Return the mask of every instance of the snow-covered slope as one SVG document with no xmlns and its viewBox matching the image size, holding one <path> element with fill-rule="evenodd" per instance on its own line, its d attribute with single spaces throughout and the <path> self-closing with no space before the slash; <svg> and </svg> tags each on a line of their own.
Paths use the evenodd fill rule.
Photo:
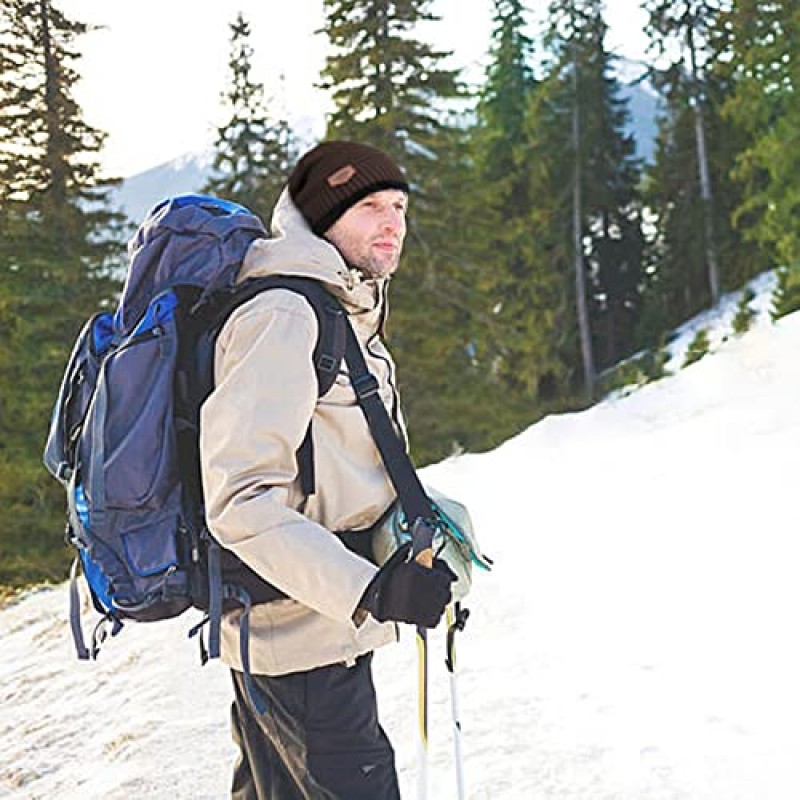
<svg viewBox="0 0 800 800">
<path fill-rule="evenodd" d="M 423 479 L 471 505 L 483 547 L 497 562 L 491 575 L 477 574 L 458 657 L 466 779 L 471 800 L 546 798 L 788 800 L 800 797 L 796 728 L 800 712 L 800 650 L 796 644 L 800 550 L 795 496 L 800 448 L 800 313 L 771 324 L 764 315 L 748 334 L 719 343 L 717 351 L 676 375 L 580 413 L 551 416 L 488 454 L 463 456 L 426 469 Z M 0 798 L 225 798 L 234 754 L 227 730 L 228 676 L 219 663 L 199 667 L 196 645 L 185 640 L 189 617 L 154 625 L 131 625 L 105 647 L 97 663 L 75 662 L 66 622 L 66 588 L 35 592 L 0 614 Z M 375 656 L 383 720 L 396 746 L 404 798 L 414 798 L 415 648 L 410 630 L 399 644 Z M 456 797 L 442 631 L 431 635 L 431 762 L 434 800 Z"/>
</svg>

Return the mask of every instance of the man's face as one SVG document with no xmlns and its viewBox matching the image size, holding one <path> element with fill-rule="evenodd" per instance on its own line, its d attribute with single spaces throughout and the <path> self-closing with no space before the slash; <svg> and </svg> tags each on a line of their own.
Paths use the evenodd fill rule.
<svg viewBox="0 0 800 800">
<path fill-rule="evenodd" d="M 352 206 L 325 232 L 324 237 L 336 247 L 348 264 L 360 270 L 368 277 L 376 278 L 390 276 L 397 268 L 406 232 L 406 214 L 408 199 L 403 190 L 387 189 L 371 193 Z"/>
</svg>

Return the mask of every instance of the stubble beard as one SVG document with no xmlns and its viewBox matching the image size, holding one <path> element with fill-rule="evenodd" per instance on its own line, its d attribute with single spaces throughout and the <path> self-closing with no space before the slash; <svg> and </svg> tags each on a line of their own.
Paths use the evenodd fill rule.
<svg viewBox="0 0 800 800">
<path fill-rule="evenodd" d="M 389 277 L 395 272 L 399 264 L 402 249 L 399 247 L 391 253 L 380 254 L 373 251 L 370 243 L 364 244 L 359 243 L 347 236 L 328 235 L 328 239 L 337 249 L 349 266 L 358 270 L 367 278 L 378 279 Z"/>
<path fill-rule="evenodd" d="M 398 267 L 400 255 L 399 252 L 394 254 L 391 258 L 380 258 L 374 255 L 368 255 L 353 265 L 367 277 L 378 279 L 388 277 L 394 273 Z"/>
</svg>

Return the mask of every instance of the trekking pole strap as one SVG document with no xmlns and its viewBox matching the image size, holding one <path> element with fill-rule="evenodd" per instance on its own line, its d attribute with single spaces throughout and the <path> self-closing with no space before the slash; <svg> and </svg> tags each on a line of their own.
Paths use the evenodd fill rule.
<svg viewBox="0 0 800 800">
<path fill-rule="evenodd" d="M 469 614 L 469 609 L 461 607 L 460 603 L 456 603 L 450 608 L 448 608 L 448 625 L 446 647 L 446 665 L 448 670 L 452 675 L 455 671 L 455 636 L 457 632 L 464 630 Z"/>
<path fill-rule="evenodd" d="M 447 656 L 446 663 L 449 674 L 449 679 L 451 695 L 451 706 L 453 725 L 453 740 L 458 800 L 466 800 L 466 791 L 461 740 L 462 735 L 457 680 L 455 656 L 455 633 L 463 629 L 469 614 L 468 609 L 461 607 L 459 602 L 448 606 L 447 611 L 448 632 L 447 637 Z"/>
</svg>

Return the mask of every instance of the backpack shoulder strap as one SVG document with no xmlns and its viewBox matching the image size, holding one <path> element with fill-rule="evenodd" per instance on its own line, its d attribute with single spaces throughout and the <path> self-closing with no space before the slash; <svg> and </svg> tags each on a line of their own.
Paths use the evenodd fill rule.
<svg viewBox="0 0 800 800">
<path fill-rule="evenodd" d="M 318 381 L 318 396 L 321 397 L 329 391 L 335 380 L 345 356 L 346 344 L 346 313 L 337 299 L 320 282 L 310 278 L 276 276 L 264 279 L 270 281 L 271 288 L 283 288 L 294 292 L 304 297 L 314 311 L 318 322 L 319 336 L 314 350 L 313 359 Z"/>
<path fill-rule="evenodd" d="M 304 297 L 313 310 L 317 319 L 319 334 L 313 353 L 313 359 L 318 385 L 318 397 L 325 395 L 333 385 L 345 355 L 347 318 L 342 306 L 319 281 L 309 278 L 276 275 L 249 279 L 220 295 L 213 307 L 211 327 L 218 332 L 233 311 L 262 292 L 271 289 L 283 289 L 291 291 Z M 315 477 L 313 443 L 310 424 L 296 454 L 302 494 L 307 498 L 315 492 Z"/>
<path fill-rule="evenodd" d="M 219 331 L 232 313 L 239 307 L 264 291 L 277 288 L 289 290 L 304 297 L 312 308 L 317 319 L 319 333 L 313 354 L 313 359 L 318 382 L 318 397 L 322 396 L 328 392 L 333 384 L 345 355 L 346 341 L 346 314 L 340 303 L 320 282 L 313 279 L 289 276 L 275 275 L 248 279 L 235 287 L 220 294 L 214 305 L 212 329 Z"/>
</svg>

